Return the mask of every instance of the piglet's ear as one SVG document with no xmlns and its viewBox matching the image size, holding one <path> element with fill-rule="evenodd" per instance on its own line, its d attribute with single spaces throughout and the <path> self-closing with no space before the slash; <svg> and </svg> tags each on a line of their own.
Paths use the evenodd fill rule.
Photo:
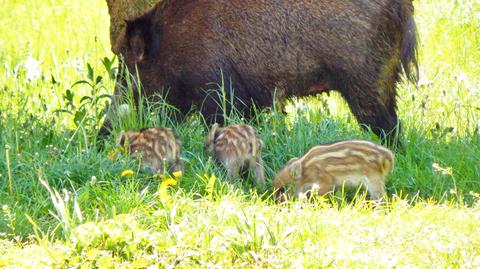
<svg viewBox="0 0 480 269">
<path fill-rule="evenodd" d="M 214 144 L 216 137 L 217 139 L 218 133 L 220 127 L 218 123 L 215 123 L 212 127 L 209 133 L 208 138 L 208 143 L 213 144 Z"/>
<path fill-rule="evenodd" d="M 265 149 L 264 148 L 264 142 L 260 139 L 258 139 L 258 148 L 261 150 Z"/>
<path fill-rule="evenodd" d="M 126 132 L 122 131 L 119 136 L 117 143 L 118 146 L 123 147 L 124 147 L 127 139 L 127 135 Z"/>
<path fill-rule="evenodd" d="M 292 158 L 284 165 L 288 166 L 292 163 L 298 160 L 300 158 L 297 157 L 293 157 L 295 158 Z"/>
<path fill-rule="evenodd" d="M 127 142 L 128 138 L 128 133 L 124 131 L 122 131 L 118 137 L 117 145 L 123 148 L 124 146 L 125 148 L 125 143 Z"/>
<path fill-rule="evenodd" d="M 208 134 L 208 136 L 205 141 L 205 148 L 211 153 L 213 153 L 215 142 L 216 137 L 217 139 L 218 134 L 219 124 L 217 123 L 215 123 L 212 127 Z"/>
<path fill-rule="evenodd" d="M 300 180 L 302 177 L 302 165 L 300 161 L 296 160 L 290 164 L 290 172 L 292 177 L 296 180 Z"/>
<path fill-rule="evenodd" d="M 123 147 L 127 146 L 137 139 L 139 135 L 139 132 L 135 132 L 127 131 L 128 132 L 122 131 L 119 136 L 117 143 L 118 146 Z"/>
</svg>

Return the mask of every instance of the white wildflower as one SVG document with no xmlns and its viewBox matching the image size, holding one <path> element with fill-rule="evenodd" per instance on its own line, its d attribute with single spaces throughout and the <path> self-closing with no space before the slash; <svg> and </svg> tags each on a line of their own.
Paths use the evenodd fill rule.
<svg viewBox="0 0 480 269">
<path fill-rule="evenodd" d="M 26 72 L 26 78 L 29 80 L 34 81 L 40 78 L 41 76 L 41 62 L 32 58 L 33 57 L 29 57 L 25 62 L 24 65 Z"/>
</svg>

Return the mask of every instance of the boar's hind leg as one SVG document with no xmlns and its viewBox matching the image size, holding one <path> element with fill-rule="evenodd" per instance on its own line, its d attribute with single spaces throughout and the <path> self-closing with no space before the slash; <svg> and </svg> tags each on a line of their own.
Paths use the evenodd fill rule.
<svg viewBox="0 0 480 269">
<path fill-rule="evenodd" d="M 379 136 L 383 143 L 387 143 L 389 145 L 395 145 L 397 132 L 399 129 L 399 123 L 395 108 L 395 93 L 391 92 L 393 88 L 383 87 L 386 91 L 379 90 L 377 86 L 360 87 L 356 86 L 348 89 L 347 93 L 343 94 L 352 112 L 364 129 L 365 128 L 370 128 L 378 136 Z M 385 98 L 380 95 L 386 95 Z"/>
</svg>

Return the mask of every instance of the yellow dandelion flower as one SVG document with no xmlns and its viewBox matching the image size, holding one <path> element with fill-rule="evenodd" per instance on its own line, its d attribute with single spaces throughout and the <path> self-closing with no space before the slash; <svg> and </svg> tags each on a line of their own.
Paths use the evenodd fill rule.
<svg viewBox="0 0 480 269">
<path fill-rule="evenodd" d="M 116 150 L 111 150 L 108 154 L 109 159 L 113 161 L 115 160 L 117 154 Z"/>
<path fill-rule="evenodd" d="M 171 186 L 178 184 L 176 183 L 178 182 L 174 179 L 170 178 L 161 182 L 158 193 L 163 204 L 169 200 L 168 187 Z"/>
<path fill-rule="evenodd" d="M 160 177 L 162 181 L 166 181 L 172 177 L 167 176 L 164 174 L 160 174 L 159 177 Z"/>
<path fill-rule="evenodd" d="M 177 181 L 175 179 L 169 178 L 171 179 L 168 179 L 164 181 L 161 183 L 161 187 L 160 188 L 163 186 L 173 186 L 177 184 Z"/>
<path fill-rule="evenodd" d="M 127 177 L 133 175 L 135 172 L 132 170 L 129 169 L 122 171 L 121 176 L 123 177 Z"/>
<path fill-rule="evenodd" d="M 182 171 L 175 171 L 177 172 L 173 172 L 172 174 L 175 179 L 179 179 L 183 174 L 182 175 Z"/>
</svg>

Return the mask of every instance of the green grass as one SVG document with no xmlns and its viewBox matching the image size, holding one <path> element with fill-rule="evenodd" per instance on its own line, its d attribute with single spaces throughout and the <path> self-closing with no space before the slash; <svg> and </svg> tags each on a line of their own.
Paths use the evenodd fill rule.
<svg viewBox="0 0 480 269">
<path fill-rule="evenodd" d="M 99 153 L 95 146 L 99 117 L 106 100 L 101 94 L 111 93 L 114 85 L 111 75 L 112 65 L 101 60 L 112 59 L 109 42 L 107 9 L 104 1 L 19 1 L 7 0 L 2 2 L 0 32 L 0 203 L 0 266 L 22 267 L 40 265 L 47 267 L 83 266 L 87 268 L 108 265 L 142 267 L 156 263 L 164 267 L 293 267 L 427 267 L 474 268 L 480 266 L 479 198 L 480 186 L 480 1 L 430 0 L 415 1 L 416 19 L 420 34 L 420 64 L 421 78 L 419 87 L 406 83 L 399 86 L 399 114 L 404 127 L 405 149 L 396 155 L 396 166 L 387 183 L 388 202 L 375 208 L 352 192 L 310 202 L 292 201 L 286 204 L 275 204 L 271 198 L 271 179 L 289 158 L 303 154 L 313 145 L 335 140 L 354 138 L 376 139 L 361 130 L 342 99 L 336 94 L 296 101 L 287 116 L 273 111 L 262 112 L 251 122 L 257 127 L 265 145 L 263 156 L 266 166 L 267 190 L 257 190 L 251 179 L 241 183 L 228 181 L 225 172 L 206 155 L 203 145 L 208 129 L 196 114 L 183 123 L 175 123 L 167 119 L 170 108 L 164 104 L 148 104 L 141 121 L 135 113 L 121 122 L 107 142 L 106 151 Z M 124 169 L 139 170 L 136 162 L 122 155 L 110 160 L 107 153 L 115 147 L 115 135 L 123 128 L 139 128 L 148 126 L 172 127 L 183 143 L 183 157 L 187 166 L 185 174 L 167 197 L 159 195 L 160 181 L 139 173 L 126 177 L 119 176 Z M 10 145 L 9 157 L 13 184 L 13 195 L 9 195 L 9 181 L 4 145 Z M 242 121 L 237 117 L 230 117 L 231 123 Z M 82 80 L 91 83 L 71 86 Z"/>
<path fill-rule="evenodd" d="M 387 209 L 372 210 L 369 206 L 359 204 L 344 206 L 340 211 L 336 206 L 298 202 L 280 205 L 273 205 L 255 198 L 229 194 L 215 201 L 192 199 L 180 193 L 171 197 L 176 201 L 166 207 L 160 207 L 152 214 L 117 215 L 113 220 L 103 221 L 97 224 L 90 222 L 76 228 L 68 243 L 41 241 L 36 244 L 24 244 L 6 241 L 0 251 L 0 265 L 24 265 L 32 257 L 46 257 L 34 263 L 53 267 L 82 266 L 86 268 L 116 264 L 143 267 L 157 263 L 162 268 L 202 268 L 216 266 L 223 268 L 296 268 L 345 267 L 350 268 L 366 267 L 389 268 L 396 267 L 454 268 L 479 267 L 480 263 L 478 206 L 474 208 L 462 208 L 421 203 L 410 206 L 402 200 L 393 200 Z M 22 247 L 24 258 L 19 261 L 16 252 Z"/>
</svg>

